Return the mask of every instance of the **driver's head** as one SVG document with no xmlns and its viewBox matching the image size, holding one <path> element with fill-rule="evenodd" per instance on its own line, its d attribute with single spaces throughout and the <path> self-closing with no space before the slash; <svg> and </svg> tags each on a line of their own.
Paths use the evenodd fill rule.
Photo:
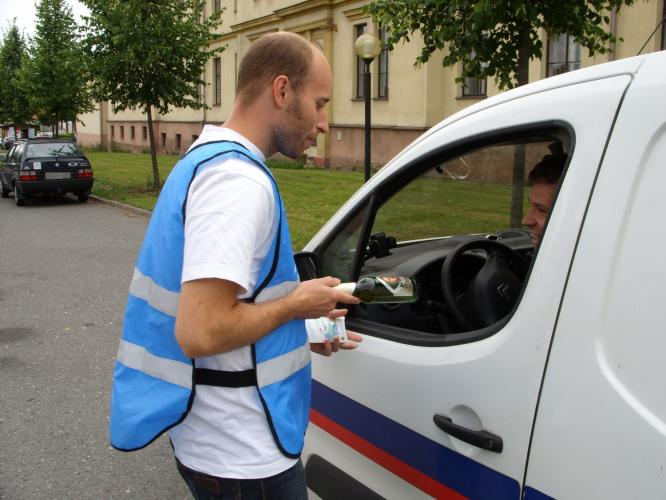
<svg viewBox="0 0 666 500">
<path fill-rule="evenodd" d="M 553 154 L 546 155 L 529 173 L 528 182 L 532 187 L 529 197 L 529 209 L 521 221 L 528 229 L 535 248 L 540 241 L 548 214 L 552 206 L 553 200 L 567 157 L 562 151 L 558 142 L 556 148 L 551 147 Z"/>
</svg>

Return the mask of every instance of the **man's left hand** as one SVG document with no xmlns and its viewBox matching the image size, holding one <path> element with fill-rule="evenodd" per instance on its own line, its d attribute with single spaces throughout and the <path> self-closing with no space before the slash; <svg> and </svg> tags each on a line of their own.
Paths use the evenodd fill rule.
<svg viewBox="0 0 666 500">
<path fill-rule="evenodd" d="M 337 352 L 340 350 L 352 350 L 358 347 L 358 344 L 363 340 L 362 336 L 355 332 L 347 331 L 348 341 L 341 343 L 336 337 L 333 342 L 327 341 L 320 343 L 310 343 L 312 353 L 313 352 L 325 356 L 331 356 L 333 352 Z"/>
</svg>

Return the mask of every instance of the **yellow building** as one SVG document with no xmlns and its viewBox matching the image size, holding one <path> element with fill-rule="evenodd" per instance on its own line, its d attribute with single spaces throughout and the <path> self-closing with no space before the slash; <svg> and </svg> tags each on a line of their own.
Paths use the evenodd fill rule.
<svg viewBox="0 0 666 500">
<path fill-rule="evenodd" d="M 362 164 L 364 151 L 364 105 L 362 81 L 363 67 L 354 52 L 355 39 L 362 33 L 371 32 L 382 38 L 383 33 L 361 9 L 368 1 L 350 0 L 207 0 L 205 7 L 207 15 L 218 9 L 224 9 L 222 29 L 213 46 L 224 46 L 225 50 L 207 64 L 205 71 L 205 100 L 209 110 L 175 109 L 168 114 L 155 116 L 155 139 L 160 151 L 183 153 L 198 136 L 204 124 L 223 124 L 232 107 L 239 61 L 252 42 L 266 33 L 283 30 L 300 34 L 320 47 L 330 62 L 333 72 L 333 93 L 328 108 L 331 133 L 319 138 L 317 145 L 306 152 L 308 160 L 317 165 L 337 167 Z M 444 118 L 476 101 L 500 92 L 492 81 L 470 79 L 463 84 L 455 82 L 461 67 L 442 68 L 440 54 L 433 54 L 429 63 L 416 68 L 413 64 L 422 47 L 417 36 L 410 43 L 398 45 L 392 52 L 384 51 L 372 64 L 372 161 L 382 165 L 420 134 Z M 531 62 L 529 77 L 531 82 L 565 71 L 636 55 L 647 40 L 643 53 L 664 50 L 666 41 L 665 29 L 660 28 L 649 38 L 666 13 L 665 0 L 637 0 L 633 6 L 622 8 L 619 14 L 611 16 L 610 30 L 623 39 L 610 54 L 591 58 L 567 35 L 550 40 L 543 34 L 544 58 Z M 141 151 L 149 150 L 146 117 L 141 112 L 127 111 L 114 114 L 108 103 L 101 103 L 97 111 L 80 117 L 84 124 L 78 127 L 79 141 L 85 145 L 101 144 L 105 147 Z"/>
</svg>

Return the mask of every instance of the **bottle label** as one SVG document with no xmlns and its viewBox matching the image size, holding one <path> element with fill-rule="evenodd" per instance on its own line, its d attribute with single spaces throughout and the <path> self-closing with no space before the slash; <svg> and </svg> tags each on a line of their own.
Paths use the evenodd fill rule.
<svg viewBox="0 0 666 500">
<path fill-rule="evenodd" d="M 385 276 L 383 277 L 377 277 L 376 281 L 382 285 L 395 297 L 410 297 L 414 295 L 413 281 L 400 277 L 395 277 Z"/>
</svg>

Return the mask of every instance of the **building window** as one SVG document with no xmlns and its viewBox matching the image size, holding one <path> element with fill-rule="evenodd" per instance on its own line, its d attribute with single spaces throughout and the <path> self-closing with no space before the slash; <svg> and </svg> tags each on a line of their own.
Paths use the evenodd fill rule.
<svg viewBox="0 0 666 500">
<path fill-rule="evenodd" d="M 547 77 L 553 76 L 581 68 L 581 46 L 574 39 L 571 35 L 562 34 L 549 38 L 548 48 Z"/>
<path fill-rule="evenodd" d="M 111 129 L 111 138 L 114 138 L 115 136 L 115 128 L 112 124 Z"/>
<path fill-rule="evenodd" d="M 389 51 L 387 46 L 388 32 L 386 29 L 379 29 L 379 37 L 382 47 L 378 59 L 378 91 L 377 96 L 380 98 L 388 98 L 388 91 Z"/>
<path fill-rule="evenodd" d="M 123 140 L 125 136 L 124 133 L 124 126 L 120 126 L 120 139 Z"/>
<path fill-rule="evenodd" d="M 166 133 L 161 133 L 161 145 L 164 149 L 166 146 Z"/>
<path fill-rule="evenodd" d="M 144 126 L 142 128 L 142 137 L 143 141 L 147 141 L 148 137 L 147 136 L 147 128 L 148 127 Z"/>
<path fill-rule="evenodd" d="M 131 140 L 134 141 L 135 139 L 135 126 L 131 126 L 130 131 Z"/>
<path fill-rule="evenodd" d="M 214 97 L 214 105 L 221 105 L 221 58 L 214 58 L 214 69 L 215 81 L 214 88 L 215 92 Z"/>
<path fill-rule="evenodd" d="M 466 77 L 463 84 L 462 95 L 465 97 L 479 97 L 486 96 L 487 92 L 487 82 L 486 78 Z"/>
<path fill-rule="evenodd" d="M 463 82 L 462 91 L 462 97 L 481 97 L 486 96 L 487 92 L 487 78 L 470 77 L 465 77 Z M 481 62 L 481 66 L 484 70 L 486 66 L 487 68 L 487 63 Z M 471 56 L 473 60 L 476 56 L 476 54 L 473 52 Z M 464 71 L 464 65 L 463 68 Z"/>
<path fill-rule="evenodd" d="M 192 137 L 192 141 L 191 141 L 192 143 L 196 142 L 196 140 L 200 137 L 197 135 L 193 134 Z"/>
<path fill-rule="evenodd" d="M 221 9 L 221 0 L 214 0 L 214 12 L 216 13 L 220 11 Z M 234 11 L 235 13 L 235 10 Z"/>
<path fill-rule="evenodd" d="M 175 137 L 176 146 L 176 150 L 180 150 L 181 148 L 181 134 L 176 134 Z"/>
<path fill-rule="evenodd" d="M 364 98 L 364 82 L 365 62 L 360 57 L 356 56 L 356 87 L 355 98 Z M 355 26 L 355 34 L 354 43 L 356 39 L 367 31 L 367 24 L 360 24 Z"/>
</svg>

